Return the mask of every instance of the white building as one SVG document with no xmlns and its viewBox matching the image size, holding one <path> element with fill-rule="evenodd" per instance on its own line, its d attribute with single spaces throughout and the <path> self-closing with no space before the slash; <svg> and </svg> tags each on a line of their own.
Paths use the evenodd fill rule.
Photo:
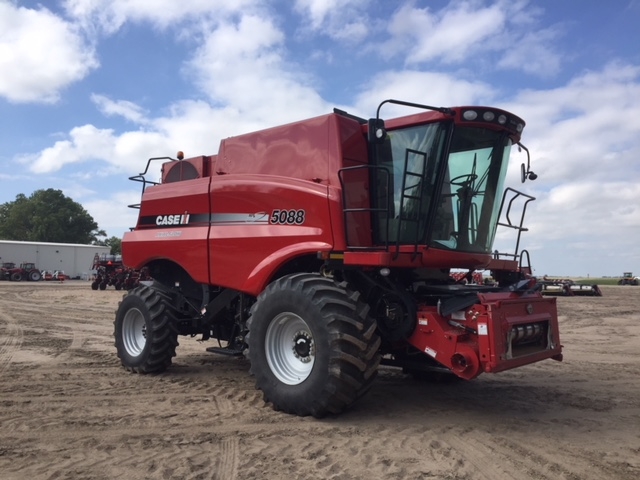
<svg viewBox="0 0 640 480">
<path fill-rule="evenodd" d="M 27 242 L 0 240 L 0 263 L 7 262 L 13 262 L 18 266 L 24 262 L 33 262 L 39 270 L 63 271 L 72 278 L 89 278 L 95 254 L 110 254 L 110 247 L 91 245 L 37 242 Z"/>
</svg>

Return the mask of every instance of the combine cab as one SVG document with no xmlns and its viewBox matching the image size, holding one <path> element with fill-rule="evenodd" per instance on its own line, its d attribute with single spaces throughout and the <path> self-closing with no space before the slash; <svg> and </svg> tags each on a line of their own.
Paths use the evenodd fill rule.
<svg viewBox="0 0 640 480">
<path fill-rule="evenodd" d="M 147 268 L 154 281 L 130 291 L 119 305 L 113 325 L 117 354 L 126 370 L 146 374 L 170 368 L 180 336 L 219 340 L 208 352 L 247 356 L 257 387 L 275 408 L 291 414 L 320 416 L 345 410 L 369 389 L 381 363 L 414 374 L 433 373 L 471 380 L 483 373 L 499 372 L 548 359 L 562 360 L 555 298 L 543 298 L 532 275 L 528 252 L 518 250 L 526 205 L 535 198 L 504 186 L 512 146 L 519 144 L 525 121 L 510 112 L 490 107 L 437 108 L 389 99 L 381 104 L 375 118 L 366 120 L 339 110 L 319 117 L 223 140 L 217 155 L 150 159 L 144 172 L 131 179 L 143 183 L 137 226 L 125 234 L 122 243 L 124 263 L 138 269 Z M 503 254 L 492 251 L 497 226 L 513 229 L 517 237 L 514 252 Z M 461 271 L 472 280 L 475 272 L 490 270 L 495 285 L 466 284 L 451 277 L 450 271 Z M 380 117 L 381 108 L 390 103 L 418 109 L 408 116 L 385 120 Z M 145 178 L 153 161 L 163 161 L 160 184 Z M 522 181 L 536 179 L 527 162 L 521 169 Z M 512 212 L 512 205 L 523 205 L 520 214 Z"/>
</svg>

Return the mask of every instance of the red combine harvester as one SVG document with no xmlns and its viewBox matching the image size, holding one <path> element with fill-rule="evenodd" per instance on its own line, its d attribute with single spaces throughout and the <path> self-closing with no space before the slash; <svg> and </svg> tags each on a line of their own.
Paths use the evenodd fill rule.
<svg viewBox="0 0 640 480">
<path fill-rule="evenodd" d="M 114 321 L 117 354 L 126 370 L 139 373 L 161 372 L 171 366 L 180 335 L 217 339 L 219 346 L 206 349 L 214 353 L 247 356 L 257 386 L 275 409 L 298 415 L 320 416 L 345 410 L 369 389 L 381 363 L 418 375 L 431 372 L 470 380 L 485 372 L 499 372 L 547 359 L 562 360 L 555 298 L 542 297 L 531 273 L 528 251 L 518 251 L 526 207 L 534 198 L 509 188 L 502 194 L 512 144 L 519 144 L 525 121 L 506 111 L 489 107 L 440 108 L 387 99 L 368 121 L 339 110 L 323 116 L 223 140 L 217 155 L 174 160 L 167 157 L 150 159 L 144 172 L 130 179 L 143 183 L 138 224 L 124 235 L 122 246 L 125 263 L 137 269 L 148 268 L 155 282 L 132 289 L 121 301 Z M 462 284 L 449 277 L 450 269 L 470 271 L 490 270 L 495 285 Z M 491 251 L 498 224 L 512 229 L 517 238 L 514 253 L 502 254 Z M 384 121 L 380 115 L 382 105 L 395 104 L 419 109 L 416 114 Z M 163 161 L 160 184 L 146 179 L 152 161 Z M 522 199 L 519 223 L 510 221 L 511 209 Z M 522 182 L 537 176 L 522 164 Z"/>
</svg>

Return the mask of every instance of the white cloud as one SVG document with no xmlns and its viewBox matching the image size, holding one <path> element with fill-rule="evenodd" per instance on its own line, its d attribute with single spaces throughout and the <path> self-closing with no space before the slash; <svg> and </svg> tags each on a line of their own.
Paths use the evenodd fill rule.
<svg viewBox="0 0 640 480">
<path fill-rule="evenodd" d="M 510 48 L 506 50 L 497 65 L 504 69 L 522 70 L 526 73 L 543 77 L 551 77 L 556 74 L 561 70 L 561 57 L 554 51 L 553 42 L 558 36 L 557 30 L 553 28 L 549 28 L 532 32 L 526 33 L 521 37 L 510 43 Z"/>
<path fill-rule="evenodd" d="M 520 188 L 538 198 L 527 211 L 526 225 L 531 230 L 523 235 L 523 245 L 530 250 L 538 250 L 536 257 L 544 259 L 539 273 L 557 274 L 598 272 L 602 274 L 619 274 L 629 262 L 640 260 L 640 251 L 637 247 L 637 233 L 640 229 L 640 67 L 614 62 L 599 70 L 583 72 L 563 86 L 554 89 L 522 92 L 504 108 L 522 116 L 527 122 L 523 138 L 532 155 L 532 168 L 540 177 L 534 182 L 528 182 Z M 508 182 L 516 184 L 520 165 L 515 161 L 509 171 Z M 514 158 L 527 160 L 522 153 Z"/>
<path fill-rule="evenodd" d="M 636 181 L 621 181 L 603 182 L 578 180 L 552 188 L 551 192 L 534 192 L 538 199 L 527 214 L 526 226 L 531 230 L 524 234 L 521 246 L 533 252 L 532 260 L 538 274 L 565 275 L 585 275 L 590 272 L 602 275 L 617 275 L 630 264 L 640 262 L 640 251 L 637 247 L 637 233 L 640 229 L 640 184 Z"/>
<path fill-rule="evenodd" d="M 471 64 L 480 57 L 486 62 L 492 52 L 498 54 L 498 60 L 492 64 L 504 69 L 518 69 L 534 75 L 549 76 L 558 72 L 561 58 L 552 46 L 559 33 L 557 28 L 536 29 L 536 18 L 541 12 L 524 0 L 514 2 L 500 0 L 487 6 L 481 1 L 453 1 L 440 10 L 415 7 L 412 1 L 404 4 L 394 13 L 387 26 L 390 37 L 379 49 L 388 59 L 402 54 L 407 65 L 418 65 L 430 62 L 437 62 L 450 65 Z"/>
<path fill-rule="evenodd" d="M 29 165 L 29 169 L 34 173 L 48 173 L 59 170 L 66 165 L 94 159 L 98 156 L 109 156 L 113 149 L 113 131 L 109 129 L 98 129 L 92 125 L 85 125 L 79 127 L 75 127 L 70 131 L 68 139 L 58 141 L 52 146 L 45 149 L 38 154 L 25 156 L 20 159 L 21 163 Z"/>
<path fill-rule="evenodd" d="M 387 99 L 397 99 L 417 103 L 425 103 L 435 107 L 446 106 L 472 105 L 479 103 L 489 103 L 495 94 L 494 90 L 488 85 L 482 82 L 475 82 L 463 80 L 449 74 L 406 70 L 400 72 L 392 71 L 383 72 L 375 76 L 365 85 L 363 90 L 356 99 L 356 109 L 364 115 L 372 116 L 381 101 Z M 384 107 L 382 116 L 387 118 L 399 115 L 406 115 L 414 112 L 406 107 L 398 107 L 390 105 Z"/>
<path fill-rule="evenodd" d="M 132 102 L 123 100 L 114 101 L 103 95 L 96 94 L 92 94 L 91 99 L 102 113 L 107 116 L 120 116 L 134 123 L 144 123 L 145 119 L 144 116 L 145 112 L 143 108 Z"/>
<path fill-rule="evenodd" d="M 127 206 L 141 203 L 140 202 L 141 191 L 133 189 L 114 192 L 110 194 L 108 198 L 99 198 L 81 201 L 83 206 L 99 225 L 99 228 L 106 231 L 108 237 L 115 236 L 121 238 L 126 229 L 135 226 L 138 218 L 139 210 L 130 208 Z"/>
<path fill-rule="evenodd" d="M 522 92 L 507 108 L 521 115 L 527 122 L 524 140 L 531 150 L 535 163 L 534 170 L 538 173 L 544 173 L 544 181 L 549 184 L 586 179 L 610 180 L 614 178 L 636 178 L 640 173 L 640 160 L 638 156 L 640 133 L 640 66 L 613 63 L 598 71 L 586 72 L 576 77 L 565 86 L 549 90 L 531 91 Z"/>
<path fill-rule="evenodd" d="M 197 74 L 199 87 L 215 102 L 233 106 L 243 115 L 271 124 L 303 118 L 323 112 L 327 107 L 303 73 L 296 71 L 296 66 L 287 64 L 282 47 L 285 37 L 269 18 L 248 14 L 243 16 L 236 22 L 222 24 L 208 35 L 187 66 L 188 70 Z M 295 109 L 289 108 L 295 104 Z"/>
<path fill-rule="evenodd" d="M 92 47 L 86 44 L 73 26 L 44 8 L 36 10 L 23 7 L 16 7 L 7 1 L 0 1 L 0 88 L 0 96 L 17 103 L 28 102 L 53 103 L 59 99 L 61 90 L 82 79 L 92 70 L 99 66 Z"/>
<path fill-rule="evenodd" d="M 334 11 L 342 4 L 346 4 L 347 2 L 343 0 L 295 0 L 295 9 L 300 12 L 306 15 L 310 24 L 313 29 L 319 29 L 325 21 L 330 15 L 332 11 Z"/>
<path fill-rule="evenodd" d="M 366 8 L 370 5 L 370 0 L 295 0 L 294 9 L 303 16 L 305 23 L 299 33 L 304 36 L 308 31 L 325 34 L 336 40 L 353 42 L 357 43 L 363 40 L 370 32 L 369 21 Z"/>
<path fill-rule="evenodd" d="M 148 22 L 162 29 L 174 26 L 186 20 L 198 20 L 224 18 L 231 14 L 244 11 L 261 3 L 257 0 L 183 0 L 179 1 L 171 0 L 66 0 L 63 4 L 68 15 L 78 21 L 88 30 L 111 34 L 117 31 L 127 22 Z"/>
<path fill-rule="evenodd" d="M 478 48 L 478 44 L 491 36 L 501 32 L 505 28 L 506 12 L 498 4 L 485 8 L 477 8 L 469 2 L 457 2 L 451 4 L 440 12 L 432 13 L 430 8 L 416 8 L 409 4 L 404 5 L 394 15 L 389 25 L 389 31 L 394 37 L 401 38 L 413 44 L 407 56 L 407 63 L 413 64 L 435 59 L 440 59 L 447 63 L 459 62 L 465 59 L 473 49 Z"/>
</svg>

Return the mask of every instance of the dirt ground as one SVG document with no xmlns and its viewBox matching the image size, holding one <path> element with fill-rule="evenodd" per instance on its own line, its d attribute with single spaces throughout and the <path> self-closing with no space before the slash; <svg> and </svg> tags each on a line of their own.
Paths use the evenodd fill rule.
<svg viewBox="0 0 640 480">
<path fill-rule="evenodd" d="M 323 419 L 301 418 L 279 413 L 265 406 L 243 359 L 214 355 L 204 350 L 213 343 L 182 337 L 174 365 L 164 374 L 143 376 L 124 372 L 116 356 L 112 336 L 114 312 L 123 292 L 91 290 L 87 282 L 0 283 L 0 479 L 368 479 L 599 479 L 639 479 L 640 471 L 640 287 L 603 287 L 604 297 L 558 298 L 565 362 L 548 361 L 496 375 L 486 374 L 473 381 L 442 385 L 422 383 L 395 370 L 382 369 L 372 390 L 344 415 Z"/>
</svg>

